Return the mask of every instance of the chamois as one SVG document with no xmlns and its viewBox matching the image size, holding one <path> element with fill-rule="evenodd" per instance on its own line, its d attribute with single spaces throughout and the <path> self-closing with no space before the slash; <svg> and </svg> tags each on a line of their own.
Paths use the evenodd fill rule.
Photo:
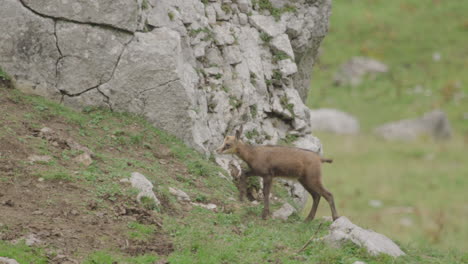
<svg viewBox="0 0 468 264">
<path fill-rule="evenodd" d="M 226 136 L 223 143 L 216 151 L 220 154 L 232 154 L 236 155 L 248 165 L 250 170 L 241 174 L 240 181 L 240 199 L 243 200 L 246 188 L 246 178 L 252 176 L 259 176 L 263 178 L 263 185 L 264 207 L 262 217 L 265 220 L 269 215 L 269 196 L 274 176 L 298 180 L 301 184 L 311 195 L 313 199 L 313 206 L 305 221 L 310 221 L 314 219 L 321 195 L 327 200 L 330 206 L 333 220 L 335 220 L 339 217 L 335 207 L 333 195 L 323 187 L 321 176 L 321 163 L 325 162 L 332 163 L 332 159 L 321 158 L 318 154 L 309 150 L 298 148 L 282 146 L 266 145 L 254 146 L 244 143 L 240 138 L 242 131 L 242 126 L 234 136 Z"/>
</svg>

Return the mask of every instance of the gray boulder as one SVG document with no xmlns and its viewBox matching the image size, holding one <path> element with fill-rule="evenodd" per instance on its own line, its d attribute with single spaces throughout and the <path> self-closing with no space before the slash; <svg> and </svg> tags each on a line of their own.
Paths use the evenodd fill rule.
<svg viewBox="0 0 468 264">
<path fill-rule="evenodd" d="M 370 58 L 360 57 L 354 57 L 347 62 L 341 65 L 340 68 L 334 77 L 334 83 L 337 85 L 349 85 L 356 86 L 360 84 L 363 80 L 363 78 L 367 75 L 374 77 L 378 74 L 384 73 L 388 72 L 388 66 L 376 60 Z"/>
<path fill-rule="evenodd" d="M 323 131 L 330 132 L 338 134 L 356 134 L 360 131 L 360 126 L 358 120 L 354 117 L 344 112 L 334 109 L 328 109 L 324 108 L 310 111 L 310 122 L 312 131 Z"/>
<path fill-rule="evenodd" d="M 383 253 L 395 257 L 401 256 L 406 254 L 391 240 L 383 235 L 370 230 L 364 229 L 354 224 L 346 217 L 342 216 L 333 222 L 330 228 L 330 234 L 322 238 L 324 242 L 333 247 L 339 247 L 348 241 L 349 241 L 361 247 L 366 248 L 369 253 L 374 256 Z"/>
<path fill-rule="evenodd" d="M 451 137 L 452 132 L 450 124 L 448 119 L 444 112 L 440 110 L 434 110 L 423 115 L 422 117 L 414 119 L 408 119 L 385 124 L 375 129 L 375 133 L 386 140 L 402 140 L 407 141 L 414 140 L 422 136 L 429 136 L 435 139 L 447 139 Z"/>
<path fill-rule="evenodd" d="M 145 176 L 140 173 L 134 171 L 131 175 L 130 182 L 132 186 L 133 187 L 140 191 L 139 192 L 137 196 L 137 200 L 141 202 L 142 197 L 146 197 L 154 201 L 156 205 L 160 205 L 160 202 L 156 196 L 153 191 L 153 185 Z"/>
<path fill-rule="evenodd" d="M 288 203 L 284 203 L 282 207 L 274 212 L 273 211 L 272 218 L 275 219 L 287 220 L 289 216 L 296 212 L 296 211 L 297 210 Z"/>
</svg>

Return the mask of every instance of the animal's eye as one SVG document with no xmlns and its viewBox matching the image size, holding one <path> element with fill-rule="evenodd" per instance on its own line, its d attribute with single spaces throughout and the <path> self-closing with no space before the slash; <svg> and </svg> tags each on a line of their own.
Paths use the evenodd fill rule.
<svg viewBox="0 0 468 264">
<path fill-rule="evenodd" d="M 226 147 L 230 147 L 231 145 L 230 144 L 226 144 Z"/>
</svg>

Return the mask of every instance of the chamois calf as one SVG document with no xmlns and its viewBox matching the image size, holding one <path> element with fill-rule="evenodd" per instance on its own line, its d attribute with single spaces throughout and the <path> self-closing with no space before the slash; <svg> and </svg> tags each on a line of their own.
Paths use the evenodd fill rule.
<svg viewBox="0 0 468 264">
<path fill-rule="evenodd" d="M 331 163 L 332 159 L 326 159 L 322 158 L 317 154 L 309 150 L 291 147 L 267 145 L 259 146 L 253 146 L 245 143 L 240 140 L 240 136 L 242 132 L 242 126 L 234 136 L 227 136 L 224 140 L 223 144 L 215 151 L 220 154 L 233 154 L 237 156 L 248 164 L 250 170 L 242 174 L 240 178 L 240 200 L 245 195 L 246 177 L 255 176 L 259 176 L 263 178 L 263 185 L 264 207 L 262 215 L 263 220 L 267 218 L 269 214 L 269 196 L 274 176 L 298 180 L 306 190 L 310 193 L 313 198 L 313 206 L 305 221 L 309 221 L 314 219 L 319 202 L 322 195 L 330 205 L 333 221 L 339 217 L 335 207 L 333 195 L 323 187 L 321 176 L 321 163 L 326 162 Z"/>
</svg>

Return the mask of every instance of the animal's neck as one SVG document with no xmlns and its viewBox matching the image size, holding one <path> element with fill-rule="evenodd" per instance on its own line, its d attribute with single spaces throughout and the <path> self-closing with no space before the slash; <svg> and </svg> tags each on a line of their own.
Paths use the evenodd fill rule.
<svg viewBox="0 0 468 264">
<path fill-rule="evenodd" d="M 254 147 L 249 145 L 242 142 L 240 142 L 237 148 L 238 150 L 236 154 L 236 155 L 250 165 L 253 158 Z"/>
</svg>

